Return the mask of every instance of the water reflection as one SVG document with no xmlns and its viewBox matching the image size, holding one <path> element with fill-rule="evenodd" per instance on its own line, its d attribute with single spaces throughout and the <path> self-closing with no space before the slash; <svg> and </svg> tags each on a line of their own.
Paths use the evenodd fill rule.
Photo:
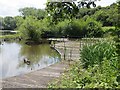
<svg viewBox="0 0 120 90">
<path fill-rule="evenodd" d="M 19 59 L 20 61 L 18 69 L 20 67 L 24 67 L 28 64 L 24 63 L 24 59 L 26 58 L 26 59 L 30 60 L 30 65 L 28 65 L 28 67 L 33 68 L 34 68 L 34 65 L 38 64 L 38 66 L 40 66 L 40 62 L 43 60 L 46 65 L 53 62 L 54 63 L 55 58 L 59 58 L 58 55 L 58 53 L 57 53 L 48 46 L 50 45 L 45 44 L 41 45 L 22 45 L 19 55 Z"/>
<path fill-rule="evenodd" d="M 55 50 L 51 49 L 49 45 L 45 44 L 39 45 L 26 45 L 22 43 L 12 42 L 4 42 L 4 43 L 0 48 L 0 59 L 2 58 L 2 60 L 0 60 L 0 61 L 3 61 L 1 62 L 0 63 L 0 73 L 1 71 L 0 76 L 2 78 L 4 78 L 13 76 L 26 73 L 32 71 L 30 70 L 34 70 L 42 68 L 48 66 L 57 62 L 60 60 L 60 56 L 59 55 Z M 28 58 L 26 59 L 30 60 L 30 65 L 28 65 L 24 62 L 24 58 Z"/>
</svg>

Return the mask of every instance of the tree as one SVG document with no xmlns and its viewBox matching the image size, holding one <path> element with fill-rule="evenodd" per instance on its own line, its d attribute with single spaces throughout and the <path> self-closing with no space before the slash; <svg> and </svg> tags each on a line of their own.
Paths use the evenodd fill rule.
<svg viewBox="0 0 120 90">
<path fill-rule="evenodd" d="M 23 16 L 25 17 L 30 16 L 36 16 L 36 12 L 37 14 L 36 10 L 38 9 L 31 7 L 27 7 L 19 9 L 19 11 L 22 15 Z"/>
<path fill-rule="evenodd" d="M 37 17 L 36 15 L 37 19 L 40 19 L 38 20 L 43 19 L 46 17 L 46 11 L 41 9 L 37 9 Z"/>
<path fill-rule="evenodd" d="M 0 17 L 0 30 L 4 29 L 3 28 L 3 19 L 4 18 Z"/>
<path fill-rule="evenodd" d="M 5 30 L 14 30 L 16 27 L 16 23 L 14 18 L 9 16 L 8 16 L 4 18 L 3 22 L 3 26 Z"/>
<path fill-rule="evenodd" d="M 76 14 L 77 14 L 78 10 L 79 10 L 75 3 L 73 2 L 48 2 L 47 4 L 47 8 L 46 9 L 48 13 L 52 20 L 52 22 L 56 22 L 55 23 L 57 22 L 65 19 L 68 18 L 68 19 L 71 18 Z"/>
<path fill-rule="evenodd" d="M 106 12 L 100 10 L 98 13 L 97 15 L 96 13 L 97 17 L 96 20 L 99 21 L 101 21 L 103 24 L 103 26 L 109 26 L 107 20 L 109 16 L 110 15 Z"/>
<path fill-rule="evenodd" d="M 23 37 L 25 38 L 23 39 L 28 39 L 34 41 L 39 41 L 41 38 L 41 30 L 42 32 L 41 27 L 43 25 L 40 25 L 40 21 L 35 18 L 31 16 L 27 17 L 26 18 L 23 23 L 22 23 L 18 29 L 20 32 L 21 30 L 22 36 Z"/>
<path fill-rule="evenodd" d="M 70 19 L 74 17 L 76 18 L 77 15 L 79 11 L 80 6 L 81 7 L 85 7 L 90 8 L 90 7 L 92 4 L 94 8 L 96 6 L 94 2 L 95 1 L 87 0 L 88 1 L 85 0 L 78 2 L 78 6 L 75 2 L 77 0 L 72 0 L 69 2 L 65 2 L 64 0 L 58 1 L 56 0 L 56 2 L 52 2 L 52 0 L 49 0 L 46 5 L 47 6 L 46 9 L 48 13 L 48 15 L 52 18 L 50 18 L 53 23 L 58 23 L 56 22 L 61 21 L 67 18 Z"/>
<path fill-rule="evenodd" d="M 19 9 L 19 11 L 25 19 L 26 17 L 30 16 L 33 16 L 40 20 L 41 18 L 42 20 L 45 16 L 46 12 L 45 11 L 41 9 L 37 9 L 32 7 L 27 7 Z"/>
<path fill-rule="evenodd" d="M 21 26 L 24 21 L 23 17 L 21 16 L 16 16 L 14 17 L 16 24 L 17 27 L 16 30 Z"/>
<path fill-rule="evenodd" d="M 118 0 L 117 4 L 118 6 L 118 19 L 116 25 L 116 33 L 117 37 L 116 40 L 117 46 L 116 44 L 117 48 L 117 52 L 120 58 L 120 1 Z M 119 69 L 120 71 L 120 66 Z M 120 60 L 119 61 L 120 63 Z"/>
</svg>

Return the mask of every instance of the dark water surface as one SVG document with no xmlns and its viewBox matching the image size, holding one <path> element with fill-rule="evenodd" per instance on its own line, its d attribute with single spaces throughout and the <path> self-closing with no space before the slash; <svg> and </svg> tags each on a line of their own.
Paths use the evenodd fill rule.
<svg viewBox="0 0 120 90">
<path fill-rule="evenodd" d="M 60 56 L 55 50 L 51 49 L 49 45 L 48 44 L 36 45 L 27 45 L 22 43 L 14 42 L 3 42 L 3 46 L 1 43 L 0 48 L 0 78 L 5 78 L 14 76 L 27 73 L 32 71 L 46 67 L 60 61 Z M 26 65 L 28 64 L 24 62 L 24 58 L 28 59 L 29 61 L 30 59 L 30 65 Z"/>
</svg>

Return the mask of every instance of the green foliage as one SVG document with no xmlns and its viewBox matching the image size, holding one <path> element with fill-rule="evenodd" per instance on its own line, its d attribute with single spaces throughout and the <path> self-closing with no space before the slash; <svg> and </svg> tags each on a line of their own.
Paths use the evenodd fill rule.
<svg viewBox="0 0 120 90">
<path fill-rule="evenodd" d="M 102 40 L 104 41 L 102 41 L 90 46 L 84 46 L 82 51 L 81 52 L 81 60 L 84 65 L 84 67 L 88 67 L 89 65 L 92 66 L 95 64 L 101 64 L 101 63 L 104 59 L 105 57 L 107 60 L 111 60 L 112 59 L 113 60 L 112 56 L 113 58 L 116 54 L 116 50 L 115 43 L 113 42 L 107 42 L 110 40 L 106 41 Z"/>
<path fill-rule="evenodd" d="M 20 38 L 21 35 L 18 33 L 19 34 L 8 35 L 4 35 L 0 36 L 0 39 L 2 39 L 5 40 L 3 39 L 10 41 L 8 40 L 12 40 L 13 38 L 13 40 L 19 38 Z"/>
<path fill-rule="evenodd" d="M 72 22 L 68 23 L 68 24 L 66 28 L 63 32 L 65 35 L 69 35 L 69 37 L 75 37 L 73 38 L 78 37 L 84 37 L 87 31 L 85 30 L 86 22 L 85 21 L 81 19 L 82 20 L 72 19 Z M 82 23 L 81 24 L 81 22 L 82 22 Z"/>
<path fill-rule="evenodd" d="M 64 33 L 66 32 L 64 32 L 67 28 L 70 22 L 70 21 L 66 19 L 66 20 L 60 22 L 56 25 L 55 26 L 54 31 L 56 36 L 60 36 L 60 37 L 66 34 Z"/>
<path fill-rule="evenodd" d="M 4 18 L 3 22 L 3 26 L 4 28 L 2 29 L 9 30 L 14 30 L 16 27 L 16 23 L 14 18 L 9 16 L 8 16 Z"/>
<path fill-rule="evenodd" d="M 50 87 L 48 88 L 120 88 L 120 85 L 118 81 L 117 80 L 117 79 L 119 75 L 119 73 L 117 69 L 118 64 L 117 60 L 113 61 L 113 62 L 111 62 L 105 58 L 104 59 L 99 67 L 99 65 L 97 65 L 97 64 L 92 67 L 90 66 L 86 69 L 82 68 L 82 64 L 80 64 L 80 62 L 75 63 L 70 69 L 69 71 L 64 74 L 63 75 L 58 81 L 54 82 L 48 86 Z M 113 63 L 114 61 L 115 68 L 113 65 L 112 67 Z"/>
<path fill-rule="evenodd" d="M 17 27 L 15 29 L 17 30 L 21 25 L 24 21 L 24 20 L 22 16 L 18 16 L 14 17 L 16 24 Z"/>
<path fill-rule="evenodd" d="M 54 25 L 50 25 L 50 22 L 48 18 L 43 18 L 45 19 L 41 20 L 39 25 L 42 32 L 41 37 L 44 38 L 49 38 L 52 34 L 54 37 L 54 32 L 53 32 L 55 28 Z"/>
<path fill-rule="evenodd" d="M 118 3 L 114 3 L 109 6 L 104 7 L 98 6 L 99 7 L 88 9 L 90 8 L 83 8 L 79 9 L 79 11 L 77 17 L 78 18 L 83 18 L 87 16 L 94 18 L 95 20 L 100 22 L 104 25 L 102 26 L 112 26 L 116 25 L 116 24 L 118 21 L 118 15 L 119 17 L 118 10 L 119 10 L 117 4 Z"/>
<path fill-rule="evenodd" d="M 102 30 L 101 26 L 102 28 L 102 24 L 99 22 L 98 22 L 91 18 L 87 18 L 86 21 L 87 25 L 86 26 L 87 36 L 90 37 L 101 37 L 103 33 Z"/>
<path fill-rule="evenodd" d="M 49 17 L 51 17 L 53 23 L 56 23 L 54 24 L 59 23 L 57 22 L 65 19 L 69 19 L 76 15 L 77 14 L 79 9 L 78 8 L 74 2 L 47 2 L 47 3 L 46 7 L 47 5 L 46 9 L 49 14 Z"/>
<path fill-rule="evenodd" d="M 111 4 L 110 6 L 104 7 L 99 10 L 95 12 L 96 13 L 91 16 L 93 17 L 98 21 L 102 22 L 103 26 L 112 26 L 116 24 L 117 22 L 118 17 L 117 19 L 118 13 L 117 12 L 118 8 L 117 10 L 117 4 L 115 3 Z"/>
<path fill-rule="evenodd" d="M 73 37 L 80 36 L 84 36 L 82 35 L 83 33 L 83 28 L 82 30 L 83 25 L 82 27 L 83 24 L 80 24 L 79 20 L 80 22 L 80 20 L 73 19 L 71 23 L 69 20 L 67 20 L 60 22 L 56 25 L 56 32 L 58 32 L 58 34 L 65 36 Z"/>
<path fill-rule="evenodd" d="M 58 1 L 56 0 L 56 2 L 52 1 L 53 0 L 48 0 L 47 4 L 46 5 L 47 7 L 46 8 L 47 14 L 48 12 L 50 19 L 51 17 L 51 22 L 54 24 L 56 24 L 60 21 L 62 21 L 66 19 L 69 19 L 76 18 L 78 14 L 79 10 L 79 8 L 84 7 L 90 8 L 92 4 L 93 7 L 96 7 L 95 0 L 92 0 L 94 1 L 89 0 L 86 2 L 85 0 L 79 1 L 76 5 L 75 0 L 71 0 L 70 2 L 66 2 L 63 0 L 59 1 L 59 0 Z"/>
<path fill-rule="evenodd" d="M 80 18 L 82 18 L 86 16 L 90 16 L 95 14 L 95 12 L 96 12 L 101 9 L 98 9 L 102 7 L 99 6 L 95 8 L 83 8 L 79 9 L 78 15 L 76 15 Z"/>
<path fill-rule="evenodd" d="M 110 30 L 115 30 L 115 27 L 113 26 L 108 26 L 106 27 L 102 27 L 102 29 L 105 33 L 106 32 Z"/>
<path fill-rule="evenodd" d="M 115 36 L 115 34 L 116 30 L 114 26 L 108 26 L 110 27 L 106 26 L 108 27 L 102 27 L 102 31 L 104 32 L 104 37 L 111 37 Z"/>
<path fill-rule="evenodd" d="M 118 54 L 120 59 L 120 1 L 120 0 L 118 0 L 117 3 L 118 8 L 117 6 L 118 12 L 117 10 L 118 14 L 118 18 L 115 29 L 116 29 L 116 33 L 115 31 L 116 35 L 116 38 L 114 40 L 116 41 L 116 45 L 117 49 L 116 51 Z M 120 65 L 119 66 L 119 71 L 120 69 Z M 120 60 L 119 61 L 120 64 Z M 120 80 L 120 77 L 119 78 Z"/>
<path fill-rule="evenodd" d="M 27 17 L 19 28 L 20 32 L 21 30 L 22 35 L 25 39 L 29 39 L 35 41 L 39 41 L 41 37 L 41 30 L 40 26 L 43 26 L 41 25 L 40 25 L 40 21 L 39 21 L 36 19 L 32 17 Z"/>
<path fill-rule="evenodd" d="M 42 19 L 46 16 L 46 12 L 45 11 L 41 9 L 37 9 L 32 7 L 27 7 L 19 9 L 19 11 L 23 16 L 25 18 L 29 16 L 33 16 L 37 18 L 38 20 Z"/>
<path fill-rule="evenodd" d="M 98 37 L 102 36 L 102 32 L 101 25 L 102 27 L 101 23 L 98 22 L 93 19 L 89 18 L 85 19 L 87 20 L 79 19 L 71 19 L 71 21 L 70 21 L 67 19 L 58 23 L 58 24 L 52 26 L 51 30 L 50 28 L 52 34 L 56 36 L 66 36 L 66 37 L 68 36 L 74 38 L 78 37 L 76 38 L 81 38 L 85 36 L 94 37 Z"/>
<path fill-rule="evenodd" d="M 81 60 L 84 59 L 84 62 L 77 61 L 76 63 L 72 65 L 70 69 L 64 74 L 63 75 L 59 80 L 49 85 L 49 88 L 112 88 L 120 88 L 120 82 L 119 77 L 120 79 L 119 67 L 118 69 L 119 63 L 119 59 L 117 55 L 115 54 L 115 50 L 116 50 L 113 42 L 109 42 L 103 41 L 91 46 L 87 46 L 82 49 L 82 52 L 85 52 L 84 57 L 85 58 L 81 58 Z M 84 68 L 85 64 L 87 64 L 88 68 Z M 92 60 L 90 61 L 87 63 L 89 58 Z M 86 61 L 85 59 L 86 57 Z"/>
<path fill-rule="evenodd" d="M 0 30 L 4 29 L 3 28 L 3 19 L 4 18 L 0 17 Z"/>
</svg>

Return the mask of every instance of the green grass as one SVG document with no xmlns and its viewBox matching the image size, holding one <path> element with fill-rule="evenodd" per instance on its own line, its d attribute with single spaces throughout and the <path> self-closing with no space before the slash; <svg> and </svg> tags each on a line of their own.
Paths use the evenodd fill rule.
<svg viewBox="0 0 120 90">
<path fill-rule="evenodd" d="M 52 89 L 53 88 L 85 88 L 83 89 L 90 88 L 111 88 L 109 89 L 116 88 L 120 88 L 120 78 L 119 67 L 118 69 L 119 64 L 118 62 L 119 58 L 116 52 L 116 49 L 114 41 L 105 40 L 107 41 L 102 41 L 90 46 L 84 47 L 83 47 L 81 55 L 81 59 L 80 61 L 76 61 L 76 63 L 71 65 L 69 70 L 67 70 L 59 79 L 55 81 L 50 83 L 48 86 L 48 88 Z M 85 63 L 86 65 L 88 67 L 85 67 Z"/>
<path fill-rule="evenodd" d="M 104 26 L 106 27 L 102 27 L 102 30 L 105 32 L 111 29 L 115 30 L 115 27 L 113 26 Z"/>
<path fill-rule="evenodd" d="M 2 35 L 1 34 L 0 39 L 14 39 L 20 37 L 20 34 L 14 34 L 12 35 Z"/>
</svg>

